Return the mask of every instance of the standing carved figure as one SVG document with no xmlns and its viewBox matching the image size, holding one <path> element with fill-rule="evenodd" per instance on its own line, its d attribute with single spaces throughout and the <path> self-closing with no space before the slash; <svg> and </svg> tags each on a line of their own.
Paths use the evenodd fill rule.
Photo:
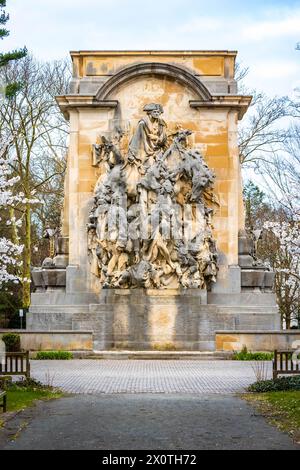
<svg viewBox="0 0 300 470">
<path fill-rule="evenodd" d="M 156 153 L 161 150 L 164 149 L 167 143 L 166 124 L 164 120 L 161 117 L 163 110 L 162 105 L 152 103 L 145 106 L 143 110 L 147 113 L 147 116 L 142 118 L 139 122 L 136 130 L 130 142 L 129 146 L 128 159 L 139 161 L 146 168 L 150 167 L 154 162 Z"/>
<path fill-rule="evenodd" d="M 127 192 L 130 197 L 137 197 L 137 188 L 141 175 L 145 175 L 147 169 L 151 168 L 157 157 L 157 154 L 165 148 L 167 141 L 166 124 L 161 117 L 163 110 L 161 105 L 152 103 L 145 106 L 143 110 L 147 115 L 140 120 L 129 144 L 127 157 L 127 161 L 124 167 L 127 188 Z"/>
</svg>

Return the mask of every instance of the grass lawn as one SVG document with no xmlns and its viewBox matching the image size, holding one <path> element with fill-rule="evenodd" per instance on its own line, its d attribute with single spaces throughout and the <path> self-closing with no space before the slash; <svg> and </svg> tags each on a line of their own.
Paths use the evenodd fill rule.
<svg viewBox="0 0 300 470">
<path fill-rule="evenodd" d="M 273 424 L 283 431 L 288 432 L 293 436 L 296 442 L 300 443 L 300 391 L 290 391 L 286 392 L 272 392 L 248 394 L 243 397 L 254 405 L 262 415 L 263 415 Z"/>
<path fill-rule="evenodd" d="M 51 387 L 45 386 L 38 382 L 33 379 L 29 379 L 14 383 L 8 382 L 6 383 L 7 403 L 7 412 L 12 412 L 22 410 L 26 408 L 34 405 L 35 401 L 40 400 L 47 400 L 59 398 L 63 396 L 63 393 L 59 390 L 55 389 Z M 5 423 L 6 413 L 0 412 L 0 428 Z"/>
<path fill-rule="evenodd" d="M 46 400 L 58 398 L 62 396 L 61 392 L 51 390 L 27 389 L 24 390 L 15 388 L 17 389 L 7 391 L 7 411 L 9 412 L 13 411 L 17 411 L 33 405 L 36 400 Z"/>
</svg>

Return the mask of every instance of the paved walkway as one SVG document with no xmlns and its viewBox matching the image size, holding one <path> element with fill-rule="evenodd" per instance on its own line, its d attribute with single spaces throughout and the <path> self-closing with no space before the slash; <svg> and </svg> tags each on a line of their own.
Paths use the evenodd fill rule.
<svg viewBox="0 0 300 470">
<path fill-rule="evenodd" d="M 253 368 L 255 364 L 248 362 L 191 360 L 187 361 L 183 360 L 74 360 L 70 361 L 31 361 L 32 376 L 46 384 L 57 386 L 66 392 L 84 394 L 146 393 L 171 393 L 223 394 L 243 392 L 245 388 L 256 380 Z M 266 363 L 269 377 L 271 377 L 271 363 Z"/>
<path fill-rule="evenodd" d="M 4 430 L 0 430 L 0 449 L 13 450 L 29 449 L 38 450 L 142 450 L 179 450 L 232 449 L 299 450 L 299 446 L 294 445 L 289 437 L 268 424 L 263 417 L 258 415 L 248 403 L 234 396 L 210 395 L 176 394 L 151 394 L 77 395 L 40 404 L 22 413 Z M 15 441 L 5 444 L 5 439 L 17 434 L 18 436 Z"/>
</svg>

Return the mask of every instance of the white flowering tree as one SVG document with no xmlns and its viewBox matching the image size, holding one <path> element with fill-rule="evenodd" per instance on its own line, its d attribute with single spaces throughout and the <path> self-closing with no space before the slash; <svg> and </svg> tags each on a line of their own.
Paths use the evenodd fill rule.
<svg viewBox="0 0 300 470">
<path fill-rule="evenodd" d="M 14 227 L 14 214 L 22 214 L 22 230 L 19 231 L 23 245 L 22 290 L 22 305 L 27 308 L 30 304 L 30 280 L 35 230 L 41 219 L 46 220 L 49 213 L 60 212 L 61 203 L 63 192 L 63 184 L 66 161 L 66 142 L 68 126 L 55 101 L 55 96 L 66 93 L 68 82 L 68 63 L 62 62 L 41 63 L 29 55 L 19 61 L 13 62 L 4 67 L 0 67 L 0 80 L 6 83 L 14 83 L 18 81 L 22 83 L 22 87 L 15 95 L 3 100 L 0 109 L 0 124 L 4 135 L 14 134 L 14 138 L 8 152 L 14 159 L 12 164 L 13 174 L 19 176 L 18 188 L 20 192 L 24 194 L 23 203 L 17 207 L 13 207 L 10 218 Z M 42 204 L 33 204 L 33 200 L 37 198 Z"/>
<path fill-rule="evenodd" d="M 300 222 L 298 218 L 289 222 L 266 222 L 264 228 L 275 237 L 275 244 L 273 252 L 270 257 L 271 264 L 276 273 L 275 282 L 275 286 L 278 303 L 282 319 L 283 326 L 288 329 L 299 322 L 300 316 Z"/>
<path fill-rule="evenodd" d="M 0 209 L 6 216 L 3 220 L 0 216 L 0 233 L 4 232 L 3 225 L 17 227 L 22 223 L 21 220 L 10 220 L 8 216 L 10 207 L 21 202 L 22 202 L 22 194 L 14 194 L 14 186 L 19 182 L 19 177 L 13 177 L 11 174 L 10 160 L 8 156 L 8 152 L 9 143 L 3 143 L 0 149 Z M 20 282 L 19 269 L 22 265 L 21 256 L 23 250 L 23 246 L 19 244 L 16 239 L 17 244 L 4 236 L 0 236 L 0 288 L 8 282 Z"/>
<path fill-rule="evenodd" d="M 262 175 L 268 191 L 269 200 L 275 209 L 265 227 L 273 235 L 274 247 L 271 240 L 268 240 L 268 258 L 276 273 L 275 284 L 278 303 L 282 315 L 283 325 L 288 328 L 300 321 L 300 191 L 300 127 L 297 118 L 291 127 L 282 152 L 272 154 L 272 158 L 269 163 L 265 162 L 262 167 Z"/>
<path fill-rule="evenodd" d="M 287 328 L 300 323 L 300 242 L 299 238 L 300 224 L 300 117 L 299 90 L 293 102 L 289 97 L 278 97 L 270 98 L 254 91 L 249 93 L 254 95 L 251 108 L 241 125 L 239 134 L 240 160 L 243 165 L 254 169 L 253 176 L 259 187 L 254 184 L 247 184 L 244 191 L 246 211 L 246 227 L 249 232 L 265 228 L 258 245 L 258 257 L 275 271 L 275 290 L 282 320 L 282 325 Z M 245 88 L 243 80 L 247 74 L 247 70 L 237 66 L 236 75 L 241 92 L 248 94 L 249 90 Z M 248 177 L 245 171 L 244 176 Z"/>
<path fill-rule="evenodd" d="M 272 166 L 273 185 L 269 187 L 268 195 L 250 181 L 244 188 L 244 194 L 246 210 L 246 228 L 250 232 L 263 229 L 257 248 L 257 254 L 260 259 L 275 272 L 275 291 L 282 321 L 282 326 L 286 328 L 299 325 L 300 315 L 300 231 L 299 196 L 295 190 L 294 181 L 297 177 L 297 165 L 294 163 L 293 174 L 287 179 L 288 171 L 281 165 L 277 167 Z"/>
</svg>

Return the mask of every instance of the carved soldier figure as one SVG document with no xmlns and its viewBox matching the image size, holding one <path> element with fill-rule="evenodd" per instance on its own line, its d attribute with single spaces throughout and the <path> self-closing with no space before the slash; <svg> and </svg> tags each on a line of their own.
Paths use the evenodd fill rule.
<svg viewBox="0 0 300 470">
<path fill-rule="evenodd" d="M 160 116 L 163 112 L 162 105 L 152 103 L 145 106 L 143 110 L 147 113 L 147 116 L 141 119 L 138 124 L 137 128 L 129 144 L 127 159 L 127 161 L 124 166 L 124 170 L 127 188 L 127 193 L 130 198 L 138 198 L 137 186 L 140 180 L 141 175 L 145 175 L 147 169 L 151 167 L 156 159 L 157 155 L 165 148 L 167 141 L 166 124 Z M 145 197 L 144 191 L 142 191 L 142 198 Z"/>
<path fill-rule="evenodd" d="M 155 153 L 166 147 L 167 142 L 166 125 L 165 121 L 161 118 L 161 114 L 163 114 L 163 107 L 159 104 L 152 103 L 146 105 L 143 110 L 147 113 L 147 116 L 141 119 L 133 136 L 129 145 L 128 157 L 129 161 L 133 159 L 141 162 L 144 166 L 149 167 L 153 162 Z"/>
</svg>

